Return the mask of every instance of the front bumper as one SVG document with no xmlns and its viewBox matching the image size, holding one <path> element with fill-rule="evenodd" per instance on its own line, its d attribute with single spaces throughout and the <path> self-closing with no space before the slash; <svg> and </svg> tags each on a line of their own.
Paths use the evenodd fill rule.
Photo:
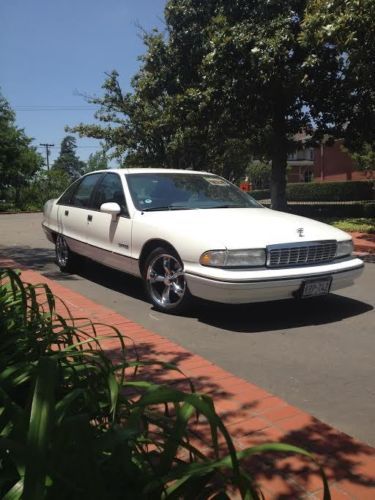
<svg viewBox="0 0 375 500">
<path fill-rule="evenodd" d="M 221 279 L 217 276 L 203 276 L 186 271 L 185 275 L 190 292 L 197 297 L 217 302 L 234 304 L 280 300 L 293 298 L 305 280 L 328 276 L 332 276 L 331 292 L 352 285 L 355 279 L 359 277 L 363 270 L 364 265 L 361 260 L 356 258 L 341 262 L 304 268 L 269 270 L 265 272 L 253 271 L 252 279 L 228 280 L 228 271 L 225 272 L 225 279 Z"/>
</svg>

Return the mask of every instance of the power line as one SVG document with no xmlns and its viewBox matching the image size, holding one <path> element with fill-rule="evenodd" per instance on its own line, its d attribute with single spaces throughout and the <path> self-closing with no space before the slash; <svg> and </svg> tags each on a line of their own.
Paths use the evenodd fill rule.
<svg viewBox="0 0 375 500">
<path fill-rule="evenodd" d="M 75 147 L 75 148 L 82 149 L 96 149 L 100 147 L 99 145 L 83 146 L 78 146 L 80 145 L 76 146 Z M 60 148 L 60 146 L 56 146 L 54 144 L 52 148 L 50 145 L 49 149 L 55 149 L 55 150 Z M 40 144 L 40 146 L 45 146 L 41 144 Z"/>
<path fill-rule="evenodd" d="M 14 110 L 19 111 L 31 111 L 35 112 L 50 111 L 97 111 L 98 109 L 97 107 L 81 106 L 25 106 L 18 106 L 13 108 Z"/>
<path fill-rule="evenodd" d="M 53 145 L 55 144 L 41 143 L 40 142 L 40 146 L 45 147 L 46 151 L 46 159 L 47 169 L 49 172 L 49 156 L 50 152 L 49 149 L 55 146 Z"/>
<path fill-rule="evenodd" d="M 51 109 L 58 108 L 63 109 L 68 108 L 68 109 L 72 108 L 93 109 L 100 105 L 80 105 L 76 104 L 64 105 L 59 104 L 55 105 L 46 105 L 42 104 L 32 105 L 21 105 L 23 104 L 14 106 L 14 109 L 27 108 L 27 109 L 42 108 Z"/>
</svg>

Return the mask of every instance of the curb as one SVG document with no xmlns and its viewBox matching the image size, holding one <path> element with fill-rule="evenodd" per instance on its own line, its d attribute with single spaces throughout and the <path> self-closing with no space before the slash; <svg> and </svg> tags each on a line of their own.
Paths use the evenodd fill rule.
<svg viewBox="0 0 375 500">
<path fill-rule="evenodd" d="M 10 215 L 27 214 L 32 214 L 43 213 L 42 209 L 37 211 L 0 211 L 0 216 L 3 215 Z"/>
<path fill-rule="evenodd" d="M 268 442 L 287 442 L 307 449 L 317 456 L 329 479 L 332 500 L 355 499 L 362 500 L 375 498 L 375 449 L 339 431 L 255 385 L 230 373 L 206 359 L 151 331 L 106 307 L 96 303 L 77 293 L 9 259 L 0 258 L 0 266 L 22 269 L 23 280 L 33 284 L 46 283 L 55 295 L 65 302 L 75 318 L 89 317 L 93 321 L 115 326 L 124 334 L 132 338 L 143 359 L 157 359 L 176 364 L 192 380 L 198 391 L 207 393 L 213 396 L 216 408 L 231 434 L 238 450 Z M 322 485 L 316 466 L 300 456 L 281 457 L 268 454 L 267 459 L 251 459 L 249 472 L 256 478 L 267 500 L 284 498 L 297 499 L 322 499 Z M 189 388 L 186 378 L 182 374 L 155 369 L 145 372 L 146 377 L 158 383 L 172 384 L 183 390 Z M 194 435 L 201 445 L 207 447 L 209 430 L 203 421 L 194 425 Z M 101 344 L 110 357 L 115 357 L 119 346 L 117 340 L 104 339 Z M 100 335 L 105 337 L 109 332 L 101 328 Z"/>
</svg>

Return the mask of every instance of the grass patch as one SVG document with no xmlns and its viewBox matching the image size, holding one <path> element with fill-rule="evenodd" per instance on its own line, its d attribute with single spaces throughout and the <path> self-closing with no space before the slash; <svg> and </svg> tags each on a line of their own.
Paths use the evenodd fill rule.
<svg viewBox="0 0 375 500">
<path fill-rule="evenodd" d="M 349 232 L 375 233 L 375 218 L 347 218 L 343 219 L 337 218 L 330 218 L 323 221 L 339 229 Z"/>
</svg>

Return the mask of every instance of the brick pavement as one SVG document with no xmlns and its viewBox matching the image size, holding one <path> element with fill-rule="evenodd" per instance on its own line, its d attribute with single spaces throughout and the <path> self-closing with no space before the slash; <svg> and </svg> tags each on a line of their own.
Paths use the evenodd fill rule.
<svg viewBox="0 0 375 500">
<path fill-rule="evenodd" d="M 318 457 L 329 479 L 332 498 L 336 500 L 375 500 L 375 449 L 346 435 L 255 385 L 231 374 L 208 360 L 187 350 L 163 337 L 150 331 L 119 314 L 31 270 L 22 269 L 22 280 L 31 283 L 46 283 L 57 297 L 61 298 L 69 308 L 74 317 L 87 317 L 92 321 L 113 325 L 135 342 L 138 352 L 143 359 L 156 359 L 175 363 L 189 377 L 200 392 L 209 393 L 214 398 L 215 406 L 228 428 L 238 449 L 268 442 L 285 442 L 303 447 L 312 452 Z M 248 462 L 249 469 L 255 476 L 267 500 L 276 499 L 313 499 L 322 498 L 322 485 L 316 466 L 301 457 L 268 455 Z M 186 378 L 177 372 L 167 372 L 154 368 L 145 375 L 158 383 L 167 382 L 183 389 L 188 389 Z M 118 340 L 104 338 L 101 345 L 113 358 L 119 351 Z M 201 444 L 206 442 L 207 428 L 204 422 L 198 422 L 194 431 Z M 7 259 L 0 259 L 0 267 L 22 267 Z M 106 328 L 101 326 L 100 335 L 106 337 Z"/>
<path fill-rule="evenodd" d="M 353 241 L 355 248 L 356 251 L 361 252 L 366 252 L 371 254 L 375 254 L 375 234 L 371 234 L 355 232 L 351 232 L 353 233 L 349 233 L 353 237 Z"/>
</svg>

